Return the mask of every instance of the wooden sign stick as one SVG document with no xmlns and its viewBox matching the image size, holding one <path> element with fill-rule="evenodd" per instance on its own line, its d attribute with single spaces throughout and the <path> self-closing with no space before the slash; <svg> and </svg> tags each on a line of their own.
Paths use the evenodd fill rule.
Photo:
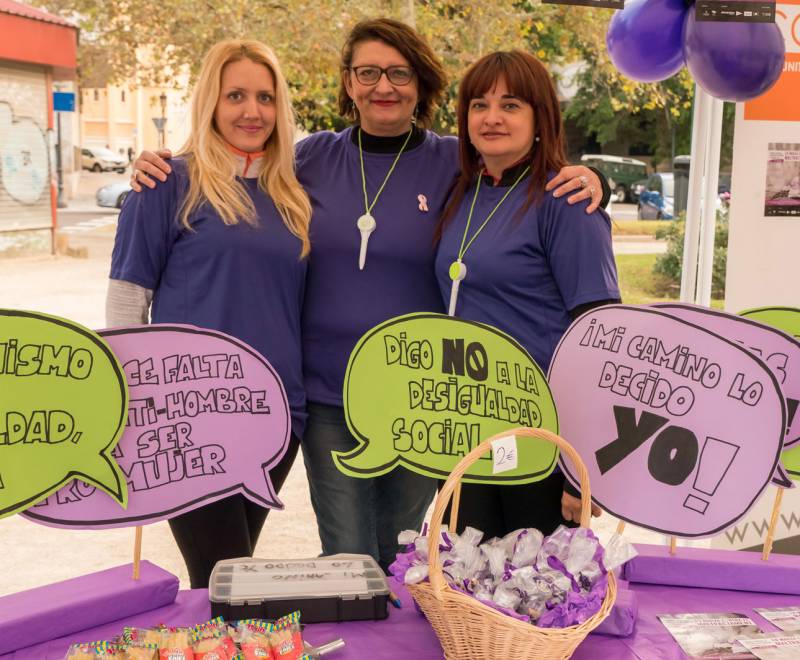
<svg viewBox="0 0 800 660">
<path fill-rule="evenodd" d="M 624 532 L 626 525 L 625 521 L 621 519 L 618 523 L 616 530 L 616 534 L 620 535 Z"/>
<path fill-rule="evenodd" d="M 671 555 L 675 555 L 676 553 L 677 541 L 677 537 L 675 536 L 671 536 L 670 539 L 670 547 L 669 554 Z"/>
<path fill-rule="evenodd" d="M 775 530 L 777 524 L 778 516 L 780 511 L 784 488 L 778 486 L 776 494 L 769 526 L 766 539 L 764 543 L 762 554 L 762 560 L 768 561 L 772 548 Z"/>
<path fill-rule="evenodd" d="M 133 580 L 140 580 L 141 545 L 142 547 L 142 526 L 136 526 L 135 529 L 134 554 L 133 559 Z"/>
</svg>

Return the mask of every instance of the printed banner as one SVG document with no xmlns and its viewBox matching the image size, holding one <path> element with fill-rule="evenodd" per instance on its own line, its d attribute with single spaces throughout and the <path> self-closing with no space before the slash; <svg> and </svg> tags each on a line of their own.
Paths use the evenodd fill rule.
<svg viewBox="0 0 800 660">
<path fill-rule="evenodd" d="M 713 535 L 741 518 L 768 485 L 778 465 L 786 424 L 785 404 L 777 380 L 763 362 L 735 342 L 651 308 L 612 305 L 588 312 L 569 327 L 556 350 L 548 377 L 559 412 L 563 437 L 573 444 L 586 462 L 594 501 L 622 520 L 670 535 L 694 538 Z M 562 458 L 562 466 L 571 482 L 577 485 L 574 467 Z"/>
<path fill-rule="evenodd" d="M 800 0 L 779 0 L 774 5 L 774 21 L 779 27 L 784 36 L 786 52 L 783 71 L 777 83 L 761 96 L 747 101 L 743 105 L 743 119 L 747 121 L 766 121 L 795 122 L 800 121 L 800 52 Z M 746 131 L 737 119 L 734 135 L 738 135 L 739 130 Z M 747 152 L 742 155 L 746 158 L 752 157 L 752 152 Z M 743 188 L 742 193 L 747 194 Z"/>
<path fill-rule="evenodd" d="M 343 395 L 347 425 L 360 444 L 351 452 L 333 452 L 334 462 L 343 473 L 357 477 L 369 477 L 387 473 L 399 465 L 431 477 L 446 478 L 461 458 L 485 439 L 504 430 L 521 426 L 558 431 L 558 417 L 544 374 L 529 355 L 514 339 L 490 326 L 437 314 L 421 313 L 393 318 L 365 333 L 351 354 L 345 378 Z M 554 470 L 559 450 L 549 442 L 527 439 L 518 443 L 516 455 L 500 457 L 489 453 L 470 467 L 464 482 L 520 484 L 542 479 Z M 518 462 L 511 470 L 500 458 Z"/>
<path fill-rule="evenodd" d="M 124 430 L 128 398 L 122 368 L 107 344 L 97 334 L 71 321 L 34 312 L 0 309 L 0 471 L 0 517 L 11 515 L 33 505 L 77 477 L 110 495 L 109 501 L 119 512 L 128 502 L 124 475 L 112 457 L 112 452 Z"/>
<path fill-rule="evenodd" d="M 765 189 L 764 216 L 777 216 L 800 217 L 800 143 L 774 143 L 770 142 L 768 146 Z"/>
<path fill-rule="evenodd" d="M 76 480 L 24 514 L 34 521 L 57 527 L 108 528 L 145 524 L 168 518 L 238 492 L 264 507 L 282 508 L 269 477 L 269 470 L 277 464 L 287 449 L 290 432 L 289 409 L 282 383 L 271 365 L 250 346 L 223 333 L 181 325 L 151 325 L 101 331 L 122 364 L 130 393 L 127 428 L 114 454 L 128 481 L 130 496 L 127 512 L 89 485 Z"/>
</svg>

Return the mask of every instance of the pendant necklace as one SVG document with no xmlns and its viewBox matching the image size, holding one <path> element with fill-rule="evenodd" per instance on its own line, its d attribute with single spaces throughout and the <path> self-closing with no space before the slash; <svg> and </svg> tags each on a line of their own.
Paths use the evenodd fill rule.
<svg viewBox="0 0 800 660">
<path fill-rule="evenodd" d="M 376 221 L 371 212 L 374 207 L 396 166 L 398 161 L 409 141 L 414 129 L 413 125 L 403 144 L 375 196 L 371 204 L 368 201 L 361 135 L 361 127 L 358 128 L 358 141 L 360 161 L 362 184 L 364 199 L 365 213 L 358 218 L 356 225 L 361 235 L 361 239 L 358 264 L 359 270 L 363 270 L 365 266 L 368 242 L 371 234 L 376 228 Z"/>
<path fill-rule="evenodd" d="M 506 199 L 530 170 L 530 164 L 524 170 L 495 206 L 467 243 L 466 240 L 481 184 L 481 180 L 485 170 L 480 173 L 466 223 L 457 260 L 451 263 L 448 272 L 452 282 L 448 312 L 448 316 L 455 316 L 456 303 L 460 284 L 465 278 L 467 274 L 467 265 L 462 261 L 467 251 L 474 241 Z"/>
</svg>

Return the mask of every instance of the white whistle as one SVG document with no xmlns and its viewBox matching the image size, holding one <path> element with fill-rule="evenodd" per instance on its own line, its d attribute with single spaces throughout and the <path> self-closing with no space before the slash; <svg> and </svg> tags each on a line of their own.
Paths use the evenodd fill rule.
<svg viewBox="0 0 800 660">
<path fill-rule="evenodd" d="M 361 240 L 359 256 L 359 270 L 363 270 L 365 265 L 369 238 L 371 234 L 376 228 L 376 222 L 373 216 L 368 213 L 360 216 L 357 222 L 357 227 L 361 235 Z"/>
<path fill-rule="evenodd" d="M 460 283 L 466 276 L 467 270 L 465 264 L 459 259 L 451 264 L 449 268 L 449 275 L 452 281 L 448 313 L 449 316 L 455 316 L 455 311 Z"/>
</svg>

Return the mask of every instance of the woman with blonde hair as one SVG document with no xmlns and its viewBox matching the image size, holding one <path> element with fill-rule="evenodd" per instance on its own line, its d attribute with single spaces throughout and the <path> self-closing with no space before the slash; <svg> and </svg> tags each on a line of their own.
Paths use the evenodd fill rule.
<svg viewBox="0 0 800 660">
<path fill-rule="evenodd" d="M 300 341 L 300 323 L 309 244 L 310 201 L 294 175 L 294 120 L 288 87 L 273 51 L 257 41 L 229 40 L 214 45 L 206 55 L 192 99 L 190 138 L 172 162 L 173 176 L 156 189 L 129 195 L 120 215 L 113 253 L 107 304 L 108 326 L 139 324 L 150 321 L 184 323 L 222 331 L 246 342 L 268 359 L 282 379 L 292 413 L 292 437 L 288 451 L 270 476 L 279 491 L 296 455 L 306 416 Z M 268 511 L 237 494 L 170 519 L 169 524 L 188 567 L 192 588 L 206 587 L 212 567 L 220 559 L 252 555 Z"/>
</svg>

